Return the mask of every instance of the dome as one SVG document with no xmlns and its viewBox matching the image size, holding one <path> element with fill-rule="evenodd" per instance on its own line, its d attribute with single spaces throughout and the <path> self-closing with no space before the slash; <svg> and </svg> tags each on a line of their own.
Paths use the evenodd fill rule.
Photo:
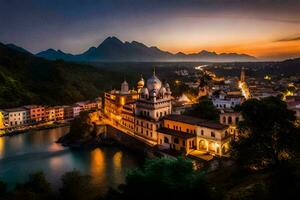
<svg viewBox="0 0 300 200">
<path fill-rule="evenodd" d="M 137 88 L 143 88 L 145 84 L 144 80 L 141 76 L 141 78 L 138 82 L 137 84 Z"/>
<path fill-rule="evenodd" d="M 165 88 L 170 88 L 169 84 L 167 83 L 165 83 Z"/>
<path fill-rule="evenodd" d="M 159 94 L 162 95 L 164 95 L 166 92 L 166 88 L 165 87 L 161 87 L 160 91 L 159 89 Z"/>
<path fill-rule="evenodd" d="M 128 93 L 129 91 L 129 86 L 127 82 L 125 80 L 121 85 L 121 93 Z"/>
<path fill-rule="evenodd" d="M 162 84 L 160 80 L 155 76 L 155 72 L 152 77 L 147 80 L 147 87 L 149 91 L 155 90 L 159 90 L 161 88 Z"/>
<path fill-rule="evenodd" d="M 147 88 L 142 88 L 141 91 L 142 95 L 148 96 L 149 94 L 149 92 Z"/>
</svg>

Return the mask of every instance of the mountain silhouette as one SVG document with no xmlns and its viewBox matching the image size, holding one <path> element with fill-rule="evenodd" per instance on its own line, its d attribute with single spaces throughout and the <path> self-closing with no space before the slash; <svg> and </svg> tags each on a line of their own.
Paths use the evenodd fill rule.
<svg viewBox="0 0 300 200">
<path fill-rule="evenodd" d="M 218 54 L 215 52 L 211 52 L 204 50 L 198 53 L 186 54 L 180 52 L 176 54 L 161 50 L 156 47 L 149 47 L 142 43 L 136 41 L 128 42 L 123 42 L 116 37 L 108 37 L 97 47 L 90 47 L 88 50 L 81 54 L 75 55 L 63 52 L 59 50 L 49 49 L 36 54 L 37 56 L 52 60 L 61 59 L 69 61 L 106 61 L 110 62 L 133 61 L 221 61 L 254 61 L 257 59 L 254 57 L 246 54 L 228 53 L 224 53 Z"/>
</svg>

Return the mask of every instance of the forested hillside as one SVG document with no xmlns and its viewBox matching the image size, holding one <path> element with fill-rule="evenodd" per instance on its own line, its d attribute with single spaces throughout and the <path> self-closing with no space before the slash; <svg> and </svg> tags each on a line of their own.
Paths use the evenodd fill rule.
<svg viewBox="0 0 300 200">
<path fill-rule="evenodd" d="M 99 69 L 88 65 L 84 65 L 61 61 L 50 61 L 12 49 L 0 43 L 0 108 L 5 108 L 28 104 L 36 104 L 57 105 L 74 103 L 74 102 L 87 99 L 91 99 L 100 95 L 105 90 L 118 85 L 124 76 L 104 69 Z"/>
</svg>

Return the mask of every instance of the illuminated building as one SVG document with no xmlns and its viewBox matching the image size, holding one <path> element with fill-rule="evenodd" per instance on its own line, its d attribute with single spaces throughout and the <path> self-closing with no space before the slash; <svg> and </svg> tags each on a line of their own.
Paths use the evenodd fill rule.
<svg viewBox="0 0 300 200">
<path fill-rule="evenodd" d="M 126 129 L 132 133 L 134 132 L 135 122 L 134 110 L 135 104 L 131 103 L 129 104 L 127 104 L 122 107 L 121 118 L 121 125 Z"/>
<path fill-rule="evenodd" d="M 29 110 L 30 116 L 30 121 L 33 122 L 39 122 L 44 120 L 45 118 L 45 107 L 40 105 L 27 105 L 29 106 L 24 106 L 25 108 Z"/>
<path fill-rule="evenodd" d="M 104 114 L 110 119 L 113 124 L 117 125 L 122 124 L 121 122 L 122 116 L 123 106 L 127 104 L 131 104 L 135 102 L 139 97 L 139 95 L 137 91 L 131 90 L 129 90 L 128 82 L 124 81 L 121 86 L 121 90 L 113 90 L 104 94 Z"/>
<path fill-rule="evenodd" d="M 165 116 L 171 114 L 172 107 L 171 102 L 171 92 L 169 84 L 163 85 L 157 77 L 154 72 L 152 77 L 147 80 L 146 87 L 142 88 L 139 99 L 135 103 L 136 106 L 135 111 L 135 134 L 147 141 L 151 141 L 152 142 L 157 143 L 157 134 L 156 130 L 160 127 L 160 120 Z"/>
<path fill-rule="evenodd" d="M 239 105 L 243 103 L 244 99 L 245 98 L 241 95 L 233 94 L 226 94 L 225 92 L 221 91 L 219 94 L 212 97 L 212 101 L 214 105 L 217 109 L 228 109 L 233 108 L 237 105 Z"/>
<path fill-rule="evenodd" d="M 6 124 L 5 123 L 4 115 L 2 111 L 0 111 L 0 130 L 5 128 Z"/>
<path fill-rule="evenodd" d="M 181 115 L 169 115 L 164 117 L 163 122 L 163 127 L 158 130 L 158 140 L 159 148 L 165 150 L 172 150 L 179 151 L 186 155 L 194 151 L 199 151 L 211 153 L 211 154 L 221 156 L 227 153 L 229 148 L 229 144 L 231 137 L 228 130 L 228 126 L 220 124 L 220 123 L 197 118 Z"/>
<path fill-rule="evenodd" d="M 55 115 L 55 121 L 63 120 L 64 118 L 64 108 L 61 106 L 56 106 L 54 107 Z"/>
<path fill-rule="evenodd" d="M 232 136 L 233 134 L 233 138 L 237 138 L 238 134 L 238 131 L 237 126 L 238 122 L 242 120 L 242 116 L 241 113 L 235 111 L 231 109 L 223 109 L 225 110 L 221 110 L 220 117 L 219 119 L 221 124 L 228 125 L 229 127 L 229 131 Z"/>
<path fill-rule="evenodd" d="M 28 109 L 21 107 L 18 108 L 4 109 L 3 108 L 2 112 L 4 116 L 4 120 L 6 125 L 10 128 L 25 125 L 29 123 L 30 119 L 30 113 Z"/>
<path fill-rule="evenodd" d="M 102 105 L 102 100 L 101 98 L 97 98 L 94 100 L 90 100 L 78 102 L 74 105 L 77 106 L 81 107 L 80 111 L 87 111 L 92 110 L 101 109 Z"/>
<path fill-rule="evenodd" d="M 163 126 L 158 131 L 158 140 L 159 148 L 163 150 L 174 150 L 179 151 L 185 154 L 187 154 L 191 151 L 197 148 L 195 147 L 196 143 L 196 138 L 197 124 L 199 121 L 199 119 L 187 116 L 181 115 L 168 115 L 164 117 L 163 122 Z"/>
<path fill-rule="evenodd" d="M 46 121 L 55 121 L 55 111 L 54 107 L 46 107 L 45 110 L 45 117 Z"/>
</svg>

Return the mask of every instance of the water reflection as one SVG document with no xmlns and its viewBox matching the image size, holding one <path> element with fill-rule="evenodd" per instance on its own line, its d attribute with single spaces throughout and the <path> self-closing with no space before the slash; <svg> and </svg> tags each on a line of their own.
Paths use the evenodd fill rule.
<svg viewBox="0 0 300 200">
<path fill-rule="evenodd" d="M 107 166 L 104 153 L 100 148 L 98 148 L 91 151 L 90 156 L 91 156 L 90 163 L 90 173 L 93 178 L 92 181 L 95 185 L 101 186 L 102 184 L 100 183 L 106 182 L 105 171 L 105 170 Z"/>
<path fill-rule="evenodd" d="M 0 159 L 2 159 L 5 153 L 5 147 L 4 144 L 5 146 L 4 139 L 3 138 L 0 138 Z"/>
<path fill-rule="evenodd" d="M 113 157 L 113 163 L 114 167 L 113 165 L 114 172 L 113 172 L 115 180 L 118 182 L 122 182 L 123 180 L 122 181 L 123 176 L 119 175 L 122 173 L 122 159 L 123 155 L 121 151 L 119 151 L 115 153 Z"/>
<path fill-rule="evenodd" d="M 92 182 L 99 190 L 104 191 L 109 187 L 115 187 L 124 181 L 127 170 L 138 166 L 140 162 L 140 159 L 128 152 L 116 147 L 103 147 L 90 150 L 81 150 L 73 151 L 54 142 L 60 137 L 69 131 L 69 127 L 65 127 L 49 130 L 35 131 L 11 137 L 6 137 L 0 138 L 0 180 L 3 180 L 8 183 L 11 189 L 17 182 L 22 182 L 27 179 L 29 173 L 30 173 L 40 170 L 44 171 L 48 180 L 54 185 L 55 189 L 58 189 L 61 183 L 60 178 L 63 174 L 74 169 L 78 170 L 85 174 L 89 174 L 92 178 Z"/>
</svg>

